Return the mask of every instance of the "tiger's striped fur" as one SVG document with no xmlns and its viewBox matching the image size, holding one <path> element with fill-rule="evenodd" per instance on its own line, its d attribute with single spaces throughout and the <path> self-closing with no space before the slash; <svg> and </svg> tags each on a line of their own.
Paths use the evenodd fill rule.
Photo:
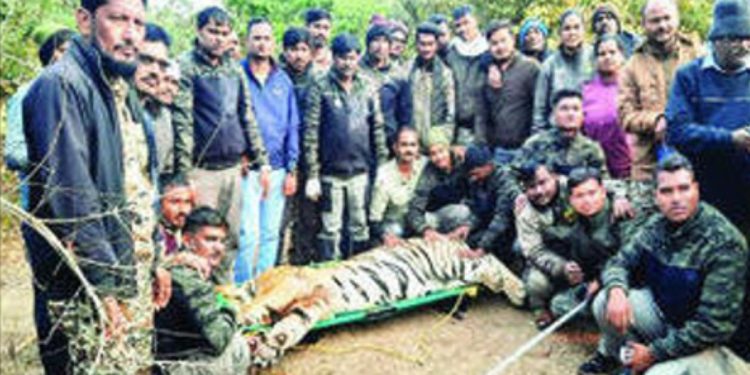
<svg viewBox="0 0 750 375">
<path fill-rule="evenodd" d="M 240 313 L 244 324 L 250 325 L 259 323 L 271 325 L 271 330 L 256 337 L 253 347 L 255 364 L 265 365 L 277 360 L 287 349 L 298 343 L 311 328 L 319 321 L 327 319 L 338 313 L 363 309 L 400 300 L 424 296 L 433 291 L 473 284 L 482 284 L 497 293 L 504 291 L 515 305 L 522 305 L 525 294 L 522 281 L 492 255 L 474 259 L 460 257 L 459 252 L 468 246 L 462 242 L 427 242 L 421 239 L 410 239 L 397 248 L 378 247 L 328 268 L 282 266 L 270 270 L 255 280 L 256 296 L 248 303 L 241 304 Z"/>
</svg>

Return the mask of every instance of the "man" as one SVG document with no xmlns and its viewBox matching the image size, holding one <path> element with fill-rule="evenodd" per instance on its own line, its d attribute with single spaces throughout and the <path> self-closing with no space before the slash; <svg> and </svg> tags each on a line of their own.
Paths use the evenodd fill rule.
<svg viewBox="0 0 750 375">
<path fill-rule="evenodd" d="M 397 20 L 390 21 L 391 38 L 390 58 L 395 64 L 401 66 L 404 62 L 406 58 L 405 54 L 409 38 L 409 30 L 405 23 Z"/>
<path fill-rule="evenodd" d="M 535 103 L 534 108 L 532 134 L 551 128 L 550 117 L 554 107 L 553 100 L 560 90 L 581 90 L 584 82 L 593 76 L 593 49 L 584 42 L 583 15 L 575 9 L 569 9 L 560 16 L 560 24 L 558 31 L 560 38 L 560 46 L 558 50 L 543 62 L 537 81 L 534 96 Z"/>
<path fill-rule="evenodd" d="M 480 33 L 477 20 L 474 15 L 474 8 L 469 5 L 462 5 L 453 10 L 453 18 L 457 36 L 454 40 L 445 59 L 446 63 L 452 70 L 456 84 L 455 88 L 456 98 L 456 131 L 451 143 L 463 146 L 472 143 L 473 139 L 474 118 L 483 83 L 481 71 L 479 67 L 482 54 L 487 51 L 488 47 L 486 39 Z"/>
<path fill-rule="evenodd" d="M 524 21 L 519 31 L 518 44 L 519 42 L 519 50 L 526 56 L 535 59 L 540 65 L 552 54 L 547 45 L 547 39 L 549 35 L 549 30 L 542 20 L 535 18 L 529 18 Z"/>
<path fill-rule="evenodd" d="M 309 8 L 304 14 L 305 26 L 312 36 L 313 40 L 313 61 L 317 69 L 323 72 L 328 71 L 332 63 L 332 56 L 328 44 L 332 27 L 332 16 L 328 11 L 320 8 Z"/>
<path fill-rule="evenodd" d="M 426 152 L 427 148 L 426 143 L 430 131 L 434 128 L 441 128 L 449 139 L 453 137 L 455 126 L 455 84 L 452 72 L 437 55 L 439 44 L 439 39 L 442 34 L 441 30 L 435 25 L 430 23 L 421 23 L 416 30 L 417 57 L 411 62 L 408 75 L 409 92 L 411 93 L 412 109 L 412 118 L 410 122 L 418 133 L 421 144 L 421 149 Z"/>
<path fill-rule="evenodd" d="M 179 59 L 181 73 L 180 88 L 173 110 L 173 124 L 175 131 L 175 168 L 178 173 L 187 173 L 197 191 L 196 204 L 214 207 L 225 213 L 231 227 L 232 238 L 239 238 L 240 216 L 242 202 L 241 183 L 243 176 L 249 173 L 251 166 L 260 166 L 259 181 L 264 193 L 268 191 L 270 180 L 270 168 L 268 158 L 254 114 L 247 79 L 239 66 L 225 54 L 227 40 L 231 33 L 231 22 L 228 12 L 212 5 L 197 14 L 197 37 L 194 49 L 183 54 Z M 231 252 L 226 262 L 232 263 L 234 256 Z M 230 245 L 230 252 L 235 249 Z"/>
<path fill-rule="evenodd" d="M 238 61 L 242 59 L 242 49 L 240 45 L 239 37 L 235 31 L 232 31 L 228 39 L 225 54 L 229 56 L 233 61 Z"/>
<path fill-rule="evenodd" d="M 250 350 L 247 342 L 240 330 L 235 310 L 217 303 L 217 295 L 215 290 L 218 285 L 215 273 L 222 263 L 222 259 L 226 253 L 225 241 L 229 238 L 229 226 L 223 217 L 215 210 L 205 206 L 196 208 L 185 220 L 183 240 L 183 252 L 191 252 L 207 265 L 208 275 L 203 275 L 193 267 L 178 265 L 170 267 L 173 283 L 173 295 L 166 308 L 156 313 L 156 358 L 160 363 L 159 368 L 168 374 L 215 374 L 246 373 L 251 363 Z"/>
<path fill-rule="evenodd" d="M 451 26 L 448 19 L 445 15 L 440 13 L 437 13 L 430 16 L 427 21 L 428 22 L 437 26 L 442 33 L 438 36 L 438 47 L 437 54 L 444 62 L 449 50 L 452 38 Z"/>
<path fill-rule="evenodd" d="M 297 179 L 296 174 L 299 151 L 299 118 L 293 82 L 273 59 L 275 44 L 272 26 L 267 18 L 252 18 L 247 25 L 247 37 L 248 57 L 240 63 L 249 80 L 250 93 L 253 99 L 253 111 L 259 125 L 264 144 L 269 156 L 271 168 L 269 190 L 263 192 L 255 172 L 251 172 L 243 190 L 243 196 L 247 203 L 243 208 L 243 225 L 245 237 L 241 237 L 241 251 L 235 265 L 235 282 L 240 284 L 253 278 L 276 264 L 280 240 L 281 226 L 286 198 L 294 195 L 297 189 Z"/>
<path fill-rule="evenodd" d="M 711 51 L 707 56 L 694 60 L 677 71 L 665 115 L 668 125 L 668 137 L 670 142 L 694 163 L 696 176 L 701 182 L 701 192 L 704 200 L 718 208 L 750 241 L 750 104 L 747 100 L 750 96 L 750 6 L 747 2 L 722 0 L 715 3 L 713 24 L 709 36 Z M 750 321 L 744 319 L 735 337 L 743 350 L 739 354 L 750 361 Z M 750 296 L 746 296 L 744 307 L 746 315 L 750 314 Z"/>
<path fill-rule="evenodd" d="M 699 186 L 689 162 L 680 155 L 671 155 L 657 165 L 655 201 L 660 210 L 640 230 L 636 240 L 630 242 L 608 262 L 602 274 L 602 291 L 594 301 L 593 311 L 602 333 L 597 354 L 580 367 L 579 374 L 609 373 L 618 366 L 618 353 L 624 365 L 636 373 L 663 374 L 689 373 L 722 374 L 747 374 L 750 368 L 724 346 L 736 329 L 742 315 L 742 305 L 747 269 L 747 245 L 738 230 L 725 217 L 709 204 L 700 202 Z"/>
<path fill-rule="evenodd" d="M 398 131 L 394 147 L 395 159 L 391 160 L 379 167 L 370 204 L 369 217 L 371 225 L 371 237 L 374 242 L 381 243 L 389 247 L 397 246 L 406 235 L 406 213 L 427 159 L 421 155 L 419 151 L 420 144 L 418 132 L 410 127 L 403 127 Z"/>
<path fill-rule="evenodd" d="M 329 260 L 342 257 L 338 244 L 344 211 L 348 214 L 348 226 L 354 252 L 366 249 L 369 238 L 366 217 L 365 201 L 369 171 L 374 158 L 379 166 L 386 160 L 387 152 L 382 115 L 380 111 L 379 96 L 373 87 L 358 72 L 358 63 L 361 52 L 359 42 L 351 34 L 340 34 L 333 40 L 331 48 L 334 56 L 334 64 L 329 73 L 317 80 L 309 93 L 304 121 L 305 131 L 304 146 L 309 169 L 309 177 L 305 189 L 307 198 L 316 201 L 321 200 L 323 226 L 319 236 L 319 260 Z"/>
<path fill-rule="evenodd" d="M 366 37 L 366 52 L 360 61 L 362 75 L 373 82 L 380 95 L 381 110 L 384 117 L 387 143 L 391 144 L 394 140 L 396 132 L 400 126 L 409 124 L 412 112 L 411 103 L 408 99 L 408 85 L 403 74 L 403 69 L 391 61 L 391 49 L 392 43 L 391 26 L 384 24 L 373 24 L 368 30 Z"/>
<path fill-rule="evenodd" d="M 179 66 L 176 61 L 171 60 L 163 78 L 161 87 L 158 94 L 158 98 L 163 104 L 171 109 L 175 98 L 179 90 L 179 82 L 181 74 Z"/>
<path fill-rule="evenodd" d="M 164 105 L 160 97 L 161 92 L 166 84 L 166 75 L 170 64 L 169 57 L 169 49 L 171 45 L 171 39 L 163 28 L 150 22 L 146 27 L 145 39 L 139 55 L 138 67 L 134 76 L 134 83 L 144 110 L 144 116 L 155 134 L 155 145 L 157 152 L 157 157 L 156 161 L 159 175 L 170 174 L 174 169 L 174 135 L 171 118 L 171 112 Z"/>
<path fill-rule="evenodd" d="M 641 10 L 641 23 L 646 35 L 646 41 L 635 49 L 634 53 L 619 74 L 618 111 L 621 126 L 633 137 L 631 178 L 639 183 L 635 184 L 643 193 L 636 201 L 643 201 L 644 209 L 653 210 L 652 196 L 653 184 L 648 183 L 653 177 L 653 173 L 657 158 L 657 152 L 664 139 L 667 123 L 663 115 L 674 74 L 677 67 L 692 60 L 699 54 L 700 46 L 679 32 L 679 17 L 677 5 L 673 0 L 648 0 Z"/>
<path fill-rule="evenodd" d="M 37 78 L 23 102 L 24 133 L 27 141 L 30 167 L 34 172 L 30 177 L 30 208 L 39 219 L 57 221 L 51 229 L 62 242 L 78 269 L 94 289 L 95 294 L 85 291 L 77 275 L 59 255 L 65 250 L 56 248 L 27 224 L 23 230 L 35 281 L 48 299 L 51 321 L 62 323 L 53 328 L 49 338 L 49 347 L 41 355 L 53 365 L 52 373 L 79 373 L 90 371 L 132 372 L 134 363 L 126 364 L 111 348 L 126 335 L 124 308 L 138 308 L 131 304 L 136 294 L 136 272 L 130 215 L 121 216 L 117 213 L 131 211 L 125 189 L 123 134 L 126 126 L 144 135 L 136 121 L 141 120 L 136 96 L 125 97 L 128 88 L 125 79 L 132 77 L 139 49 L 144 37 L 145 3 L 138 0 L 111 0 L 106 1 L 83 1 L 76 13 L 76 21 L 82 36 L 73 38 L 67 53 Z M 95 300 L 99 300 L 106 316 L 107 345 L 100 347 L 94 307 Z M 101 355 L 98 368 L 94 366 L 98 348 Z M 148 359 L 148 352 L 137 352 L 138 358 Z"/>
<path fill-rule="evenodd" d="M 641 37 L 622 29 L 622 22 L 618 10 L 615 5 L 608 3 L 603 3 L 596 7 L 592 16 L 592 32 L 599 38 L 605 35 L 614 35 L 618 36 L 624 48 L 624 55 L 626 59 L 630 58 L 634 50 L 641 42 Z"/>
<path fill-rule="evenodd" d="M 574 169 L 565 183 L 542 162 L 532 160 L 519 168 L 519 175 L 528 204 L 516 209 L 516 225 L 520 248 L 529 265 L 525 275 L 530 307 L 534 311 L 537 327 L 544 330 L 555 318 L 564 315 L 582 302 L 587 293 L 594 294 L 598 288 L 599 275 L 605 262 L 618 251 L 627 233 L 627 222 L 614 218 L 613 201 L 607 194 L 599 170 L 585 167 Z"/>
<path fill-rule="evenodd" d="M 520 161 L 542 154 L 555 163 L 554 169 L 564 175 L 569 174 L 571 170 L 577 167 L 588 167 L 602 169 L 602 176 L 608 176 L 606 170 L 605 156 L 599 144 L 584 136 L 581 132 L 583 121 L 582 98 L 580 91 L 563 89 L 557 92 L 552 101 L 553 110 L 552 121 L 555 127 L 530 137 L 525 143 L 515 160 Z"/>
<path fill-rule="evenodd" d="M 195 205 L 195 191 L 186 178 L 182 175 L 164 175 L 160 180 L 160 217 L 158 229 L 160 237 L 163 255 L 168 257 L 178 252 L 182 245 L 182 233 L 186 219 Z"/>
<path fill-rule="evenodd" d="M 313 68 L 312 53 L 312 35 L 306 29 L 298 27 L 291 27 L 285 31 L 282 39 L 283 49 L 281 67 L 293 82 L 298 106 L 298 110 L 303 111 L 306 100 L 306 96 L 312 83 L 315 73 Z"/>
<path fill-rule="evenodd" d="M 477 108 L 474 129 L 476 144 L 489 146 L 494 153 L 496 162 L 506 164 L 513 160 L 517 150 L 529 136 L 531 131 L 534 99 L 534 90 L 539 70 L 538 63 L 521 55 L 515 48 L 515 37 L 512 30 L 512 24 L 508 21 L 493 21 L 488 27 L 485 35 L 490 44 L 489 51 L 483 58 L 482 67 L 484 82 Z"/>
</svg>

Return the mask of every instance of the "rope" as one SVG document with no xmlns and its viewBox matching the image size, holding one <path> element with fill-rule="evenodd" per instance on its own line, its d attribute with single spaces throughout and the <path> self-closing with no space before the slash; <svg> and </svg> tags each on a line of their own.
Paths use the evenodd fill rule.
<svg viewBox="0 0 750 375">
<path fill-rule="evenodd" d="M 551 334 L 574 317 L 580 312 L 585 309 L 590 299 L 587 299 L 557 320 L 552 324 L 516 350 L 513 354 L 505 359 L 487 372 L 486 375 L 498 375 L 503 373 L 511 365 L 520 359 L 524 355 Z"/>
</svg>

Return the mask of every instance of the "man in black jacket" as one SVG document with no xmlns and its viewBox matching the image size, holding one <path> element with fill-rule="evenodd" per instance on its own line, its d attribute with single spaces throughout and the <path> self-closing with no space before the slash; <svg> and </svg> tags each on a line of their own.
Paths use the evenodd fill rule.
<svg viewBox="0 0 750 375">
<path fill-rule="evenodd" d="M 55 362 L 54 373 L 70 373 L 92 369 L 93 354 L 98 347 L 98 332 L 89 337 L 86 332 L 97 332 L 93 300 L 100 300 L 107 317 L 106 337 L 116 338 L 122 334 L 126 319 L 123 313 L 124 302 L 136 294 L 133 240 L 129 231 L 130 219 L 124 188 L 122 121 L 125 114 L 130 123 L 142 123 L 140 108 L 134 95 L 127 97 L 127 115 L 117 102 L 114 87 L 133 74 L 137 55 L 145 33 L 145 0 L 83 1 L 76 14 L 79 30 L 83 36 L 74 38 L 66 55 L 43 73 L 32 87 L 24 102 L 24 131 L 28 146 L 31 175 L 30 211 L 39 218 L 56 221 L 50 227 L 64 245 L 87 281 L 93 286 L 95 295 L 84 289 L 80 280 L 54 247 L 27 224 L 23 230 L 35 279 L 46 292 L 53 320 L 63 323 L 50 334 L 57 347 L 42 355 Z M 112 371 L 125 371 L 118 362 L 105 360 L 100 364 Z M 108 344 L 102 352 L 107 360 L 111 358 Z M 94 344 L 88 348 L 80 344 L 87 341 Z M 71 334 L 76 334 L 75 340 L 67 341 Z"/>
</svg>

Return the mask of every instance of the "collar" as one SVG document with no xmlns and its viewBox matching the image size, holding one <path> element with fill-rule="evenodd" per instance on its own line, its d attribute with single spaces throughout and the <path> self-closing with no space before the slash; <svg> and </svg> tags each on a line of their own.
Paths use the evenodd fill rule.
<svg viewBox="0 0 750 375">
<path fill-rule="evenodd" d="M 260 83 L 252 70 L 250 66 L 250 59 L 251 58 L 247 57 L 240 62 L 240 63 L 244 70 L 247 72 L 251 79 L 260 84 Z M 265 84 L 271 79 L 271 77 L 275 75 L 278 69 L 278 65 L 275 59 L 271 57 L 270 60 L 271 67 L 266 78 L 266 82 L 262 82 Z"/>
</svg>

